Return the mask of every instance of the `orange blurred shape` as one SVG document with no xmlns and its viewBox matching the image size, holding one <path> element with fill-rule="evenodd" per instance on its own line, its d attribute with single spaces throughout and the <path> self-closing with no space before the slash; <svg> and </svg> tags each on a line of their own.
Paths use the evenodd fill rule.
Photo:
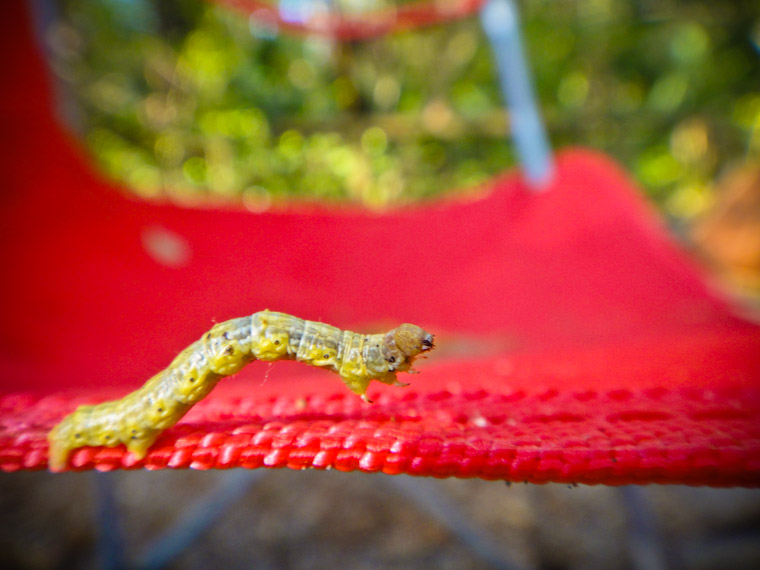
<svg viewBox="0 0 760 570">
<path fill-rule="evenodd" d="M 706 261 L 725 279 L 745 292 L 760 296 L 760 165 L 745 165 L 730 172 L 719 185 L 715 195 L 715 203 L 691 228 L 691 237 Z"/>
</svg>

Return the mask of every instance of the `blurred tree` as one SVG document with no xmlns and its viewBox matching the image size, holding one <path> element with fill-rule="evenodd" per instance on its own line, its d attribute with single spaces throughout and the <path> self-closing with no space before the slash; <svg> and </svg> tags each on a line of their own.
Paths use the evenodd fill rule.
<svg viewBox="0 0 760 570">
<path fill-rule="evenodd" d="M 515 163 L 507 136 L 507 114 L 503 111 L 488 47 L 476 18 L 367 40 L 340 43 L 325 37 L 281 34 L 272 23 L 199 0 L 59 0 L 61 17 L 52 31 L 55 70 L 70 84 L 83 118 L 78 127 L 104 171 L 148 197 L 165 196 L 188 203 L 241 199 L 249 208 L 260 209 L 283 197 L 356 201 L 379 209 L 474 186 Z M 685 218 L 699 213 L 710 203 L 716 171 L 741 156 L 759 154 L 760 78 L 760 4 L 749 2 L 579 0 L 575 2 L 534 0 L 522 3 L 526 40 L 541 103 L 555 146 L 574 144 L 596 147 L 620 159 L 669 213 Z"/>
</svg>

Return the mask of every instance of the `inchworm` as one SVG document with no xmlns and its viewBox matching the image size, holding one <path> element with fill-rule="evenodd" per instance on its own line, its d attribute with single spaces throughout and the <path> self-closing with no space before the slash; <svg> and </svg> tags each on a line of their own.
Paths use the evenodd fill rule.
<svg viewBox="0 0 760 570">
<path fill-rule="evenodd" d="M 113 447 L 123 443 L 138 459 L 142 459 L 161 432 L 177 423 L 191 407 L 205 397 L 222 377 L 234 374 L 253 360 L 272 361 L 284 359 L 295 360 L 337 372 L 349 389 L 367 401 L 366 392 L 372 379 L 390 385 L 405 386 L 395 378 L 398 372 L 416 373 L 411 367 L 416 356 L 433 348 L 433 335 L 415 325 L 403 324 L 384 334 L 365 335 L 339 329 L 323 323 L 308 321 L 282 313 L 263 311 L 249 316 L 219 323 L 179 354 L 167 368 L 150 379 L 140 388 L 121 399 L 94 405 L 80 406 L 49 432 L 49 466 L 52 471 L 64 470 L 70 451 L 83 446 L 102 446 Z"/>
</svg>

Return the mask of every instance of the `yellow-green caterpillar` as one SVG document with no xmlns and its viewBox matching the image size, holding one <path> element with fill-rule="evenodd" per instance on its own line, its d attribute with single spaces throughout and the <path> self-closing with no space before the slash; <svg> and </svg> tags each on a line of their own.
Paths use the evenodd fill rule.
<svg viewBox="0 0 760 570">
<path fill-rule="evenodd" d="M 52 429 L 49 434 L 49 467 L 53 472 L 65 469 L 69 453 L 74 449 L 85 446 L 116 446 L 122 443 L 138 458 L 143 458 L 160 433 L 178 422 L 191 407 L 205 397 L 222 377 L 234 374 L 252 360 L 273 361 L 283 359 L 295 360 L 337 372 L 349 389 L 367 401 L 366 390 L 372 379 L 387 384 L 404 386 L 395 378 L 398 372 L 415 372 L 411 367 L 414 360 L 420 353 L 433 349 L 433 335 L 415 325 L 403 324 L 384 334 L 365 335 L 339 329 L 323 323 L 308 321 L 282 313 L 263 311 L 249 316 L 219 323 L 179 354 L 167 368 L 150 379 L 140 388 L 121 399 L 96 405 L 81 406 Z"/>
</svg>

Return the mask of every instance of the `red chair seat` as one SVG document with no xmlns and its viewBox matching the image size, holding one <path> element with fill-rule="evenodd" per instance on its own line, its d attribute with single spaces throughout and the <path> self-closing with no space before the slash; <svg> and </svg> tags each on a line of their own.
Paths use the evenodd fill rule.
<svg viewBox="0 0 760 570">
<path fill-rule="evenodd" d="M 120 396 L 139 386 L 215 322 L 269 308 L 355 330 L 379 329 L 410 321 L 436 333 L 438 346 L 406 389 L 372 386 L 373 405 L 362 404 L 335 376 L 294 363 L 254 364 L 220 386 L 173 428 L 164 432 L 144 461 L 135 463 L 124 448 L 82 448 L 71 455 L 73 469 L 280 467 L 355 470 L 543 482 L 628 483 L 680 483 L 723 486 L 760 484 L 760 328 L 742 319 L 709 287 L 620 169 L 600 154 L 577 149 L 560 153 L 554 186 L 539 195 L 528 191 L 514 172 L 494 181 L 478 199 L 447 201 L 380 215 L 351 208 L 332 209 L 301 204 L 264 213 L 192 209 L 138 202 L 98 176 L 53 114 L 49 86 L 20 1 L 11 3 L 0 26 L 2 53 L 13 53 L 0 95 L 2 198 L 0 213 L 0 261 L 6 273 L 0 302 L 0 469 L 45 469 L 48 429 L 79 404 Z M 177 241 L 181 255 L 162 260 L 161 246 Z"/>
</svg>

